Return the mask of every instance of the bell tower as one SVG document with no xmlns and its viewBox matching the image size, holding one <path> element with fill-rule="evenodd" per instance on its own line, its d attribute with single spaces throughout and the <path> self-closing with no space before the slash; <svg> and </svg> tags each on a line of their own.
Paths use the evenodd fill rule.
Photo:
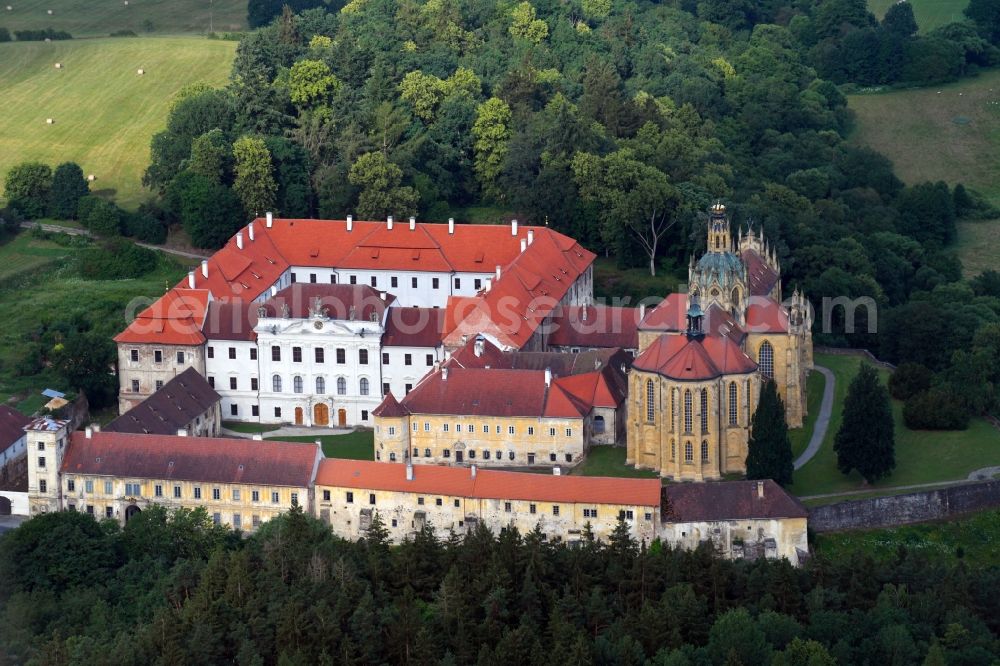
<svg viewBox="0 0 1000 666">
<path fill-rule="evenodd" d="M 717 203 L 710 208 L 710 217 L 708 225 L 707 250 L 709 253 L 731 252 L 732 248 L 729 224 L 726 214 L 726 210 L 724 204 Z"/>
</svg>

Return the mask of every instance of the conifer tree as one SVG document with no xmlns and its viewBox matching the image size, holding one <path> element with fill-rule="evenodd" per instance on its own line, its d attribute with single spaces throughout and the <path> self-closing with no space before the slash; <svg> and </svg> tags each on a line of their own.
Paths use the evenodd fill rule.
<svg viewBox="0 0 1000 666">
<path fill-rule="evenodd" d="M 791 484 L 793 471 L 792 453 L 785 416 L 785 408 L 774 381 L 769 379 L 763 385 L 759 402 L 752 418 L 751 431 L 746 462 L 746 475 L 748 479 L 772 479 L 783 486 Z"/>
<path fill-rule="evenodd" d="M 888 392 L 872 366 L 863 363 L 849 387 L 843 410 L 842 423 L 835 439 L 834 446 L 838 459 L 838 469 L 845 475 L 856 469 L 869 484 L 885 477 L 895 468 L 894 447 L 894 424 Z"/>
</svg>

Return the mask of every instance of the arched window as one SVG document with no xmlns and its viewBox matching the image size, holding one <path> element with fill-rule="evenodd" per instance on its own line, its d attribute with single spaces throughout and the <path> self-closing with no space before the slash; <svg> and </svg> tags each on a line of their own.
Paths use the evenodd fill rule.
<svg viewBox="0 0 1000 666">
<path fill-rule="evenodd" d="M 774 351 L 772 346 L 766 339 L 761 345 L 759 349 L 758 360 L 759 369 L 762 375 L 768 378 L 773 378 L 774 372 Z"/>
<path fill-rule="evenodd" d="M 360 378 L 360 394 L 364 396 L 369 395 L 369 380 L 366 378 Z"/>
<path fill-rule="evenodd" d="M 652 380 L 646 380 L 646 415 L 647 421 L 651 423 L 654 422 L 655 412 L 655 406 L 654 402 L 655 396 L 655 388 Z"/>
<path fill-rule="evenodd" d="M 315 394 L 325 394 L 325 379 L 322 377 L 317 377 L 315 381 L 315 388 L 316 386 Z"/>
<path fill-rule="evenodd" d="M 708 433 L 709 413 L 708 391 L 704 387 L 701 391 L 700 400 L 700 417 L 701 433 Z"/>
<path fill-rule="evenodd" d="M 685 463 L 693 463 L 693 447 L 691 442 L 687 442 L 685 445 Z"/>
<path fill-rule="evenodd" d="M 690 390 L 686 390 L 684 396 L 684 431 L 688 433 L 692 432 L 693 423 L 692 416 L 692 396 Z"/>
<path fill-rule="evenodd" d="M 702 462 L 708 462 L 709 458 L 709 447 L 708 442 L 703 440 L 701 443 L 701 458 Z"/>
<path fill-rule="evenodd" d="M 397 461 L 396 460 L 396 456 L 395 452 L 390 452 L 389 456 L 389 460 L 393 462 Z"/>
<path fill-rule="evenodd" d="M 738 425 L 738 392 L 736 382 L 732 381 L 729 386 L 728 404 L 729 420 L 730 425 Z"/>
<path fill-rule="evenodd" d="M 346 395 L 347 385 L 346 378 L 342 377 L 337 377 L 337 395 Z"/>
<path fill-rule="evenodd" d="M 301 376 L 293 376 L 293 393 L 303 393 L 303 380 Z"/>
<path fill-rule="evenodd" d="M 431 457 L 431 451 L 429 448 L 425 448 L 424 451 L 424 457 Z"/>
<path fill-rule="evenodd" d="M 673 462 L 676 458 L 676 442 L 673 440 L 671 440 L 670 456 L 670 460 Z"/>
<path fill-rule="evenodd" d="M 670 413 L 670 428 L 672 432 L 675 430 L 676 414 L 677 405 L 676 398 L 677 389 L 670 389 L 670 403 L 669 407 Z"/>
<path fill-rule="evenodd" d="M 272 378 L 272 388 L 273 392 L 278 393 L 282 392 L 282 380 L 280 375 L 275 374 Z"/>
</svg>

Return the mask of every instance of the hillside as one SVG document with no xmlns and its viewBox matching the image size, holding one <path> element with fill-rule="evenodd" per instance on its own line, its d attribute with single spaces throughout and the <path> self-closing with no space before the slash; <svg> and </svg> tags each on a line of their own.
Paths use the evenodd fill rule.
<svg viewBox="0 0 1000 666">
<path fill-rule="evenodd" d="M 927 32 L 947 23 L 964 20 L 963 11 L 968 2 L 964 0 L 910 0 L 914 14 L 921 32 Z M 881 20 L 888 8 L 900 0 L 868 0 L 868 6 L 870 11 Z"/>
<path fill-rule="evenodd" d="M 1000 145 L 1000 72 L 992 71 L 957 83 L 938 87 L 849 96 L 849 106 L 857 115 L 856 127 L 851 137 L 852 143 L 871 146 L 891 159 L 897 175 L 906 183 L 943 180 L 951 184 L 962 182 L 987 195 L 994 204 L 1000 204 L 1000 160 L 997 156 Z M 985 242 L 998 229 L 998 223 L 966 222 L 960 225 L 959 251 L 968 274 L 975 274 L 995 263 L 994 245 Z"/>
<path fill-rule="evenodd" d="M 17 30 L 33 30 L 49 28 L 71 32 L 74 37 L 105 36 L 117 30 L 131 30 L 139 34 L 150 32 L 148 21 L 152 23 L 152 32 L 166 34 L 219 32 L 245 29 L 247 3 L 243 0 L 127 0 L 104 0 L 96 3 L 83 0 L 17 0 L 0 6 L 0 25 L 13 32 Z M 50 8 L 53 15 L 46 14 Z"/>
<path fill-rule="evenodd" d="M 69 160 L 78 162 L 87 174 L 96 174 L 94 189 L 113 193 L 120 206 L 135 207 L 142 199 L 141 176 L 149 160 L 150 136 L 163 128 L 171 98 L 184 86 L 200 82 L 217 86 L 226 83 L 235 51 L 236 43 L 192 38 L 152 38 L 134 39 L 102 39 L 46 43 L 0 43 L 0 93 L 5 101 L 4 131 L 0 135 L 0 182 L 12 165 L 31 159 L 53 164 Z M 143 76 L 136 75 L 138 67 L 146 70 Z M 45 124 L 48 117 L 56 122 L 51 125 Z"/>
</svg>

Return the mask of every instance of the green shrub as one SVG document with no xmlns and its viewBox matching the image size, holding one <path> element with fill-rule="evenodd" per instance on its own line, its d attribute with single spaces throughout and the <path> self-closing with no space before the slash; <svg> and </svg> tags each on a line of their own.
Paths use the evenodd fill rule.
<svg viewBox="0 0 1000 666">
<path fill-rule="evenodd" d="M 919 363 L 902 363 L 889 378 L 888 387 L 893 398 L 904 401 L 917 394 L 926 391 L 930 388 L 933 375 L 929 369 Z"/>
<path fill-rule="evenodd" d="M 80 220 L 85 222 L 93 209 L 101 200 L 99 197 L 92 195 L 88 195 L 80 198 L 77 206 L 76 219 Z"/>
<path fill-rule="evenodd" d="M 11 37 L 10 33 L 7 28 L 0 27 L 0 42 L 11 42 Z"/>
<path fill-rule="evenodd" d="M 154 251 L 137 246 L 130 241 L 119 238 L 108 240 L 102 247 L 84 252 L 80 262 L 80 274 L 87 279 L 107 280 L 137 278 L 151 271 L 157 265 L 157 256 Z"/>
<path fill-rule="evenodd" d="M 905 403 L 903 410 L 904 423 L 910 430 L 964 430 L 968 427 L 969 413 L 954 397 L 948 390 L 936 387 L 911 396 Z"/>
<path fill-rule="evenodd" d="M 36 219 L 44 216 L 48 205 L 48 199 L 53 177 L 51 168 L 47 165 L 37 162 L 25 162 L 12 167 L 5 178 L 4 189 L 5 195 L 11 207 L 17 210 L 28 219 Z"/>
<path fill-rule="evenodd" d="M 147 213 L 139 212 L 135 213 L 125 213 L 123 234 L 143 242 L 155 244 L 161 244 L 167 239 L 167 230 L 165 225 L 155 217 Z"/>
<path fill-rule="evenodd" d="M 121 231 L 122 216 L 120 210 L 114 203 L 99 199 L 93 206 L 86 218 L 81 220 L 88 229 L 98 236 L 108 237 L 120 235 Z"/>
</svg>

